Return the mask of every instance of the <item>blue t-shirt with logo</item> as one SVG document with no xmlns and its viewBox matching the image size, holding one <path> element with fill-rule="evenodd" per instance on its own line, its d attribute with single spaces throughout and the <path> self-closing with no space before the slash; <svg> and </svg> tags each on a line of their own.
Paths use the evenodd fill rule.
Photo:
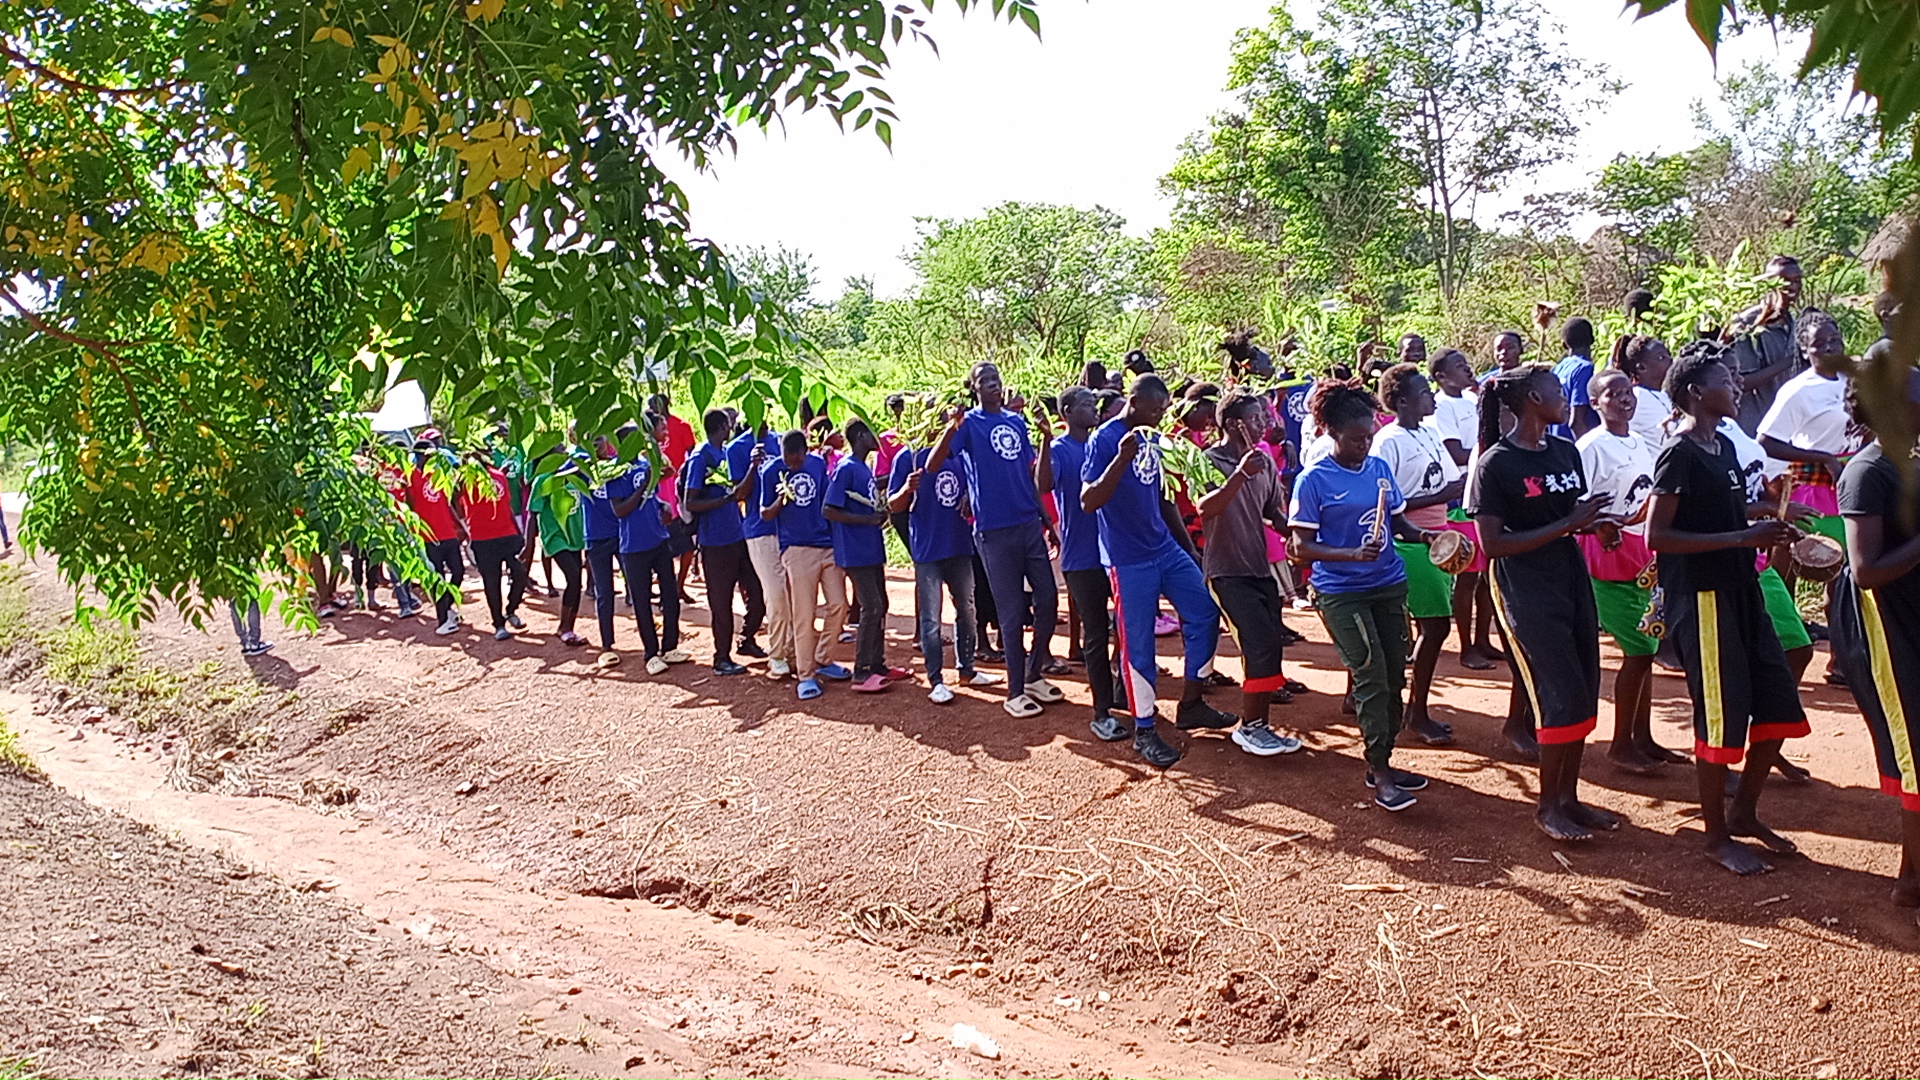
<svg viewBox="0 0 1920 1080">
<path fill-rule="evenodd" d="M 963 460 L 976 531 L 983 532 L 1020 525 L 1039 518 L 1040 510 L 1032 474 L 1036 454 L 1025 418 L 1008 410 L 989 414 L 976 407 L 967 412 L 950 443 L 950 452 Z"/>
<path fill-rule="evenodd" d="M 649 551 L 668 540 L 668 532 L 661 520 L 663 509 L 656 489 L 651 492 L 624 518 L 620 519 L 620 550 L 623 554 Z M 645 458 L 640 458 L 632 464 L 624 476 L 624 494 L 613 495 L 614 485 L 609 483 L 609 495 L 616 499 L 626 498 L 646 487 L 650 474 L 650 462 Z"/>
<path fill-rule="evenodd" d="M 781 480 L 789 478 L 794 497 L 781 508 L 775 521 L 781 551 L 794 546 L 828 548 L 832 547 L 832 535 L 822 511 L 828 478 L 824 460 L 816 454 L 809 453 L 798 470 L 788 470 L 783 457 L 774 456 L 764 464 L 758 482 L 761 508 L 771 507 L 778 499 Z"/>
<path fill-rule="evenodd" d="M 1595 364 L 1590 358 L 1571 353 L 1555 364 L 1553 372 L 1562 385 L 1570 416 L 1579 408 L 1591 406 L 1590 383 L 1595 373 Z M 1569 424 L 1549 425 L 1549 433 L 1571 440 L 1575 437 Z"/>
<path fill-rule="evenodd" d="M 751 430 L 736 437 L 727 444 L 728 471 L 736 481 L 744 478 L 751 467 L 751 454 L 756 445 L 761 447 L 765 462 L 780 457 L 780 436 L 771 432 L 757 438 Z M 747 504 L 743 526 L 744 536 L 749 539 L 777 534 L 777 527 L 774 522 L 763 520 L 760 515 L 759 486 L 756 482 L 755 492 Z"/>
<path fill-rule="evenodd" d="M 585 538 L 589 543 L 618 539 L 622 531 L 621 520 L 613 513 L 612 502 L 630 497 L 634 490 L 629 474 L 624 471 L 603 484 L 593 487 L 581 501 L 585 524 Z M 604 467 L 604 462 L 595 461 L 592 466 L 583 462 L 582 468 Z"/>
<path fill-rule="evenodd" d="M 961 469 L 950 456 L 938 472 L 924 475 L 909 510 L 909 556 L 917 563 L 928 563 L 956 556 L 972 556 L 973 548 L 970 526 L 959 510 L 964 483 Z M 889 492 L 896 492 L 905 487 L 909 475 L 916 469 L 923 469 L 930 457 L 930 448 L 896 454 L 889 483 Z"/>
<path fill-rule="evenodd" d="M 885 512 L 883 501 L 878 494 L 871 469 L 865 462 L 851 456 L 841 461 L 828 481 L 824 505 L 853 515 L 868 515 Z M 836 565 L 844 569 L 884 564 L 886 560 L 882 527 L 878 525 L 851 525 L 839 522 L 830 522 Z"/>
<path fill-rule="evenodd" d="M 1140 447 L 1107 502 L 1096 511 L 1102 563 L 1112 568 L 1153 562 L 1179 545 L 1171 534 L 1161 513 L 1162 477 L 1160 437 L 1158 432 L 1143 431 Z M 1082 472 L 1083 485 L 1096 483 L 1117 456 L 1119 445 L 1130 429 L 1123 415 L 1101 425 L 1090 439 Z"/>
<path fill-rule="evenodd" d="M 1316 529 L 1319 542 L 1332 547 L 1349 548 L 1361 547 L 1374 525 L 1381 486 L 1386 485 L 1389 516 L 1404 512 L 1405 500 L 1386 461 L 1370 455 L 1358 469 L 1347 469 L 1329 455 L 1306 467 L 1296 481 L 1289 517 L 1290 526 Z M 1406 569 L 1392 543 L 1391 521 L 1380 524 L 1387 541 L 1373 563 L 1315 562 L 1311 579 L 1317 591 L 1332 593 L 1353 593 L 1406 582 Z"/>
<path fill-rule="evenodd" d="M 732 485 L 708 482 L 711 474 L 723 467 L 727 476 L 737 481 L 744 473 L 735 474 L 728 461 L 728 451 L 707 441 L 690 455 L 684 466 L 687 499 L 708 499 L 728 496 Z M 742 541 L 745 536 L 739 503 L 729 499 L 716 508 L 697 513 L 697 540 L 702 547 L 715 548 Z"/>
<path fill-rule="evenodd" d="M 1062 572 L 1100 569 L 1100 564 L 1098 525 L 1095 516 L 1081 509 L 1080 498 L 1084 484 L 1082 474 L 1089 444 L 1063 435 L 1053 440 L 1050 451 L 1053 474 L 1053 490 L 1059 515 L 1060 563 Z"/>
</svg>

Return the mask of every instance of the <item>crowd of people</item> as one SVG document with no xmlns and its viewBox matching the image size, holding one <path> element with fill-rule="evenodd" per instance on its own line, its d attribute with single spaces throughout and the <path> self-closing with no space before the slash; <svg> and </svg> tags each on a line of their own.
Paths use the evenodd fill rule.
<svg viewBox="0 0 1920 1080">
<path fill-rule="evenodd" d="M 1920 771 L 1912 748 L 1920 709 L 1920 532 L 1902 509 L 1900 472 L 1876 440 L 1835 320 L 1799 305 L 1799 267 L 1776 258 L 1772 296 L 1722 330 L 1679 345 L 1628 332 L 1598 359 L 1592 321 L 1567 318 L 1556 363 L 1528 363 L 1519 331 L 1494 335 L 1483 374 L 1465 353 L 1408 335 L 1316 378 L 1296 378 L 1243 333 L 1226 341 L 1226 375 L 1217 382 L 1170 381 L 1138 350 L 1115 373 L 1090 363 L 1075 384 L 1025 398 L 986 361 L 969 371 L 963 405 L 892 394 L 883 425 L 811 416 L 791 431 L 746 426 L 735 409 L 707 410 L 699 435 L 657 395 L 642 421 L 651 451 L 620 460 L 626 430 L 524 461 L 482 457 L 484 480 L 449 490 L 420 465 L 446 451 L 433 431 L 415 445 L 416 467 L 389 485 L 418 518 L 430 565 L 457 586 L 470 550 L 497 638 L 514 634 L 536 560 L 560 571 L 558 642 L 589 646 L 576 627 L 584 596 L 592 596 L 599 665 L 622 663 L 616 616 L 629 608 L 649 675 L 690 660 L 679 619 L 694 558 L 705 587 L 714 675 L 791 678 L 799 701 L 818 699 L 835 683 L 876 695 L 921 678 L 933 706 L 952 704 L 955 684 L 997 688 L 1009 718 L 1034 719 L 1066 699 L 1053 680 L 1078 671 L 1091 697 L 1090 732 L 1166 769 L 1183 756 L 1169 731 L 1223 730 L 1250 755 L 1287 755 L 1303 744 L 1273 727 L 1273 710 L 1307 689 L 1283 673 L 1287 611 L 1316 611 L 1348 676 L 1344 702 L 1365 743 L 1360 780 L 1381 809 L 1407 810 L 1430 781 L 1393 763 L 1401 738 L 1445 746 L 1455 734 L 1429 711 L 1436 667 L 1450 635 L 1466 669 L 1511 668 L 1505 739 L 1540 771 L 1537 824 L 1554 839 L 1576 842 L 1619 826 L 1616 816 L 1580 800 L 1579 782 L 1603 692 L 1601 634 L 1617 646 L 1609 764 L 1642 775 L 1693 762 L 1710 858 L 1738 874 L 1760 873 L 1795 846 L 1763 824 L 1758 805 L 1770 775 L 1804 783 L 1782 744 L 1810 731 L 1798 689 L 1819 638 L 1832 636 L 1830 683 L 1851 688 L 1871 729 L 1884 789 L 1900 797 L 1905 843 L 1895 899 L 1920 907 Z M 888 531 L 912 568 L 918 676 L 888 650 Z M 1650 726 L 1656 664 L 1683 672 L 1694 723 L 1691 754 L 1659 745 Z M 1180 692 L 1163 711 L 1158 638 L 1179 635 Z M 1801 617 L 1796 577 L 1826 582 L 1826 625 Z M 377 604 L 378 564 L 354 559 L 355 602 Z M 438 633 L 459 629 L 458 590 L 434 589 Z M 1215 669 L 1222 627 L 1238 642 L 1240 679 Z M 1920 429 L 1920 373 L 1910 373 L 1905 417 L 1888 421 Z M 422 609 L 421 592 L 390 581 L 402 617 Z M 1206 693 L 1238 686 L 1237 712 L 1214 707 Z M 244 644 L 259 649 L 258 622 L 235 612 Z M 1624 305 L 1631 324 L 1652 298 L 1637 292 Z M 836 643 L 852 644 L 851 664 L 833 660 Z"/>
</svg>

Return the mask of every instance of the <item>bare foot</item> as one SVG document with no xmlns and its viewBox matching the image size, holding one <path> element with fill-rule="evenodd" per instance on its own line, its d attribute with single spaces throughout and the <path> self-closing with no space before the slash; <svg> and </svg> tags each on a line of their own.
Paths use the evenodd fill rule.
<svg viewBox="0 0 1920 1080">
<path fill-rule="evenodd" d="M 1798 848 L 1793 842 L 1777 834 L 1754 817 L 1748 817 L 1728 814 L 1728 831 L 1732 836 L 1757 839 L 1773 853 L 1785 855 L 1797 854 Z"/>
<path fill-rule="evenodd" d="M 1644 755 L 1640 747 L 1631 742 L 1623 742 L 1616 740 L 1610 746 L 1607 756 L 1613 766 L 1625 772 L 1635 775 L 1645 776 L 1657 774 L 1665 761 Z"/>
<path fill-rule="evenodd" d="M 1750 848 L 1728 837 L 1717 842 L 1710 840 L 1703 853 L 1709 859 L 1740 876 L 1750 876 L 1768 872 L 1774 868 Z"/>
<path fill-rule="evenodd" d="M 1503 663 L 1508 661 L 1509 657 L 1503 650 L 1490 644 L 1482 644 L 1477 647 L 1482 654 L 1497 663 Z"/>
<path fill-rule="evenodd" d="M 1674 764 L 1688 764 L 1691 760 L 1686 754 L 1662 746 L 1648 738 L 1643 741 L 1636 741 L 1635 746 L 1643 756 L 1662 762 Z"/>
<path fill-rule="evenodd" d="M 1571 842 L 1586 841 L 1592 839 L 1592 834 L 1587 827 L 1575 820 L 1565 807 L 1556 806 L 1549 808 L 1543 808 L 1536 811 L 1536 822 L 1547 835 L 1558 841 Z"/>
<path fill-rule="evenodd" d="M 1811 775 L 1809 771 L 1780 757 L 1775 764 L 1775 770 L 1783 781 L 1796 784 L 1810 783 Z"/>
<path fill-rule="evenodd" d="M 1406 729 L 1412 732 L 1422 744 L 1430 746 L 1440 746 L 1451 745 L 1454 741 L 1451 731 L 1449 727 L 1433 720 L 1427 716 L 1424 715 L 1407 720 Z"/>
<path fill-rule="evenodd" d="M 1920 882 L 1912 879 L 1896 879 L 1891 891 L 1891 899 L 1896 906 L 1908 908 L 1920 908 Z"/>
<path fill-rule="evenodd" d="M 1495 661 L 1482 648 L 1475 646 L 1467 646 L 1460 649 L 1459 660 L 1462 666 L 1470 670 L 1481 671 L 1490 670 L 1495 667 Z"/>
<path fill-rule="evenodd" d="M 1569 817 L 1587 828 L 1608 831 L 1617 830 L 1621 824 L 1620 818 L 1611 812 L 1575 801 L 1569 804 L 1565 808 Z"/>
<path fill-rule="evenodd" d="M 1503 729 L 1503 734 L 1511 747 L 1523 760 L 1533 764 L 1540 760 L 1539 744 L 1531 727 L 1527 725 L 1515 725 L 1510 721 Z"/>
</svg>

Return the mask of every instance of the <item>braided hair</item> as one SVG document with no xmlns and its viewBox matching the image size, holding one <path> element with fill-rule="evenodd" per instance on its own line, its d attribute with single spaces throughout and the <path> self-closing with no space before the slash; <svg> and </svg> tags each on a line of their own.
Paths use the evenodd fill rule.
<svg viewBox="0 0 1920 1080">
<path fill-rule="evenodd" d="M 1421 370 L 1411 362 L 1397 364 L 1387 369 L 1382 375 L 1379 382 L 1380 397 L 1388 411 L 1397 412 L 1402 401 L 1412 391 L 1412 380 L 1421 377 Z"/>
<path fill-rule="evenodd" d="M 1478 435 L 1479 448 L 1484 452 L 1501 438 L 1500 416 L 1503 408 L 1517 418 L 1523 410 L 1535 380 L 1542 378 L 1555 378 L 1551 367 L 1541 364 L 1521 364 L 1512 369 L 1497 372 L 1482 388 L 1478 405 L 1479 430 Z"/>
<path fill-rule="evenodd" d="M 1654 348 L 1665 348 L 1664 343 L 1657 337 L 1650 335 L 1622 335 L 1616 341 L 1612 351 L 1609 366 L 1623 371 L 1631 378 L 1637 381 Z"/>
<path fill-rule="evenodd" d="M 1709 339 L 1698 339 L 1685 345 L 1668 371 L 1664 388 L 1676 410 L 1684 413 L 1691 412 L 1697 389 L 1714 365 L 1727 366 L 1731 352 L 1730 346 Z"/>
<path fill-rule="evenodd" d="M 1380 411 L 1374 395 L 1354 380 L 1330 380 L 1320 381 L 1309 395 L 1308 408 L 1310 415 L 1321 430 L 1330 432 L 1335 427 L 1362 419 L 1372 420 Z"/>
</svg>

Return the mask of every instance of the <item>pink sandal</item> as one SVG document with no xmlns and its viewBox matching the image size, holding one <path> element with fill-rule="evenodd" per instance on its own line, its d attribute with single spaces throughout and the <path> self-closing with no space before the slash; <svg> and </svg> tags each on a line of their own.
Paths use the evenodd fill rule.
<svg viewBox="0 0 1920 1080">
<path fill-rule="evenodd" d="M 865 679 L 854 684 L 852 688 L 855 692 L 864 693 L 878 693 L 886 690 L 890 685 L 887 679 L 880 675 L 875 674 L 869 676 Z"/>
</svg>

